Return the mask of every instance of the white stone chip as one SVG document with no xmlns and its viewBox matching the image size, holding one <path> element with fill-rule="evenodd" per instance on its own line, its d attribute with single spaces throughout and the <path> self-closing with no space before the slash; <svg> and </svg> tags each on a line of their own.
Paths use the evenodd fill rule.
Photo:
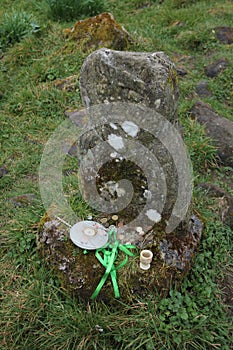
<svg viewBox="0 0 233 350">
<path fill-rule="evenodd" d="M 155 108 L 158 109 L 160 107 L 161 103 L 161 99 L 157 99 L 154 104 L 155 104 Z"/>
<path fill-rule="evenodd" d="M 121 125 L 123 130 L 129 135 L 133 137 L 136 137 L 139 131 L 139 127 L 134 123 L 131 121 L 124 121 Z"/>
<path fill-rule="evenodd" d="M 114 134 L 110 134 L 109 136 L 108 134 L 108 142 L 112 148 L 113 146 L 113 148 L 118 151 L 119 150 L 124 148 L 124 145 L 123 140 L 121 136 L 118 136 Z"/>
<path fill-rule="evenodd" d="M 118 154 L 117 152 L 112 152 L 110 155 L 110 157 L 115 158 L 119 155 Z"/>
<path fill-rule="evenodd" d="M 116 124 L 112 123 L 110 123 L 110 126 L 115 130 L 119 129 L 118 128 Z"/>
<path fill-rule="evenodd" d="M 143 194 L 144 198 L 148 199 L 149 201 L 152 197 L 152 195 L 151 191 L 147 190 L 145 190 Z"/>
<path fill-rule="evenodd" d="M 156 223 L 160 222 L 161 218 L 160 212 L 159 214 L 155 209 L 150 209 L 148 210 L 147 210 L 146 214 L 148 218 L 152 221 Z"/>
</svg>

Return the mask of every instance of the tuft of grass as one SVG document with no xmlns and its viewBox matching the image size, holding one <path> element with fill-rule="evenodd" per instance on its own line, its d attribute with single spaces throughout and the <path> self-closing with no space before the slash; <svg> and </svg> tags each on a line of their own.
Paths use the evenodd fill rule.
<svg viewBox="0 0 233 350">
<path fill-rule="evenodd" d="M 184 136 L 186 145 L 191 159 L 194 172 L 196 174 L 205 172 L 209 167 L 213 167 L 216 165 L 217 155 L 217 150 L 214 144 L 212 139 L 206 135 L 205 131 L 205 127 L 201 125 L 196 121 L 192 119 L 188 118 L 182 118 L 182 124 L 184 128 Z"/>
<path fill-rule="evenodd" d="M 0 49 L 4 50 L 9 46 L 13 45 L 18 42 L 19 42 L 26 36 L 39 31 L 40 27 L 35 21 L 32 15 L 27 13 L 23 11 L 15 11 L 5 13 L 3 17 L 2 21 L 0 25 Z"/>
<path fill-rule="evenodd" d="M 49 14 L 52 19 L 57 20 L 65 21 L 69 21 L 73 19 L 79 19 L 84 16 L 93 16 L 102 12 L 106 11 L 107 7 L 105 0 L 46 0 L 49 7 Z"/>
</svg>

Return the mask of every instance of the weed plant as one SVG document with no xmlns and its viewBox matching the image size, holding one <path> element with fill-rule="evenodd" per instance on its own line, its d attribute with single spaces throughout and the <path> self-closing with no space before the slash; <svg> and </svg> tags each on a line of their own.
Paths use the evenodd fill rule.
<svg viewBox="0 0 233 350">
<path fill-rule="evenodd" d="M 195 182 L 193 210 L 204 223 L 203 237 L 191 270 L 184 280 L 180 289 L 172 288 L 166 298 L 161 299 L 155 294 L 141 300 L 134 295 L 131 303 L 125 304 L 118 300 L 109 305 L 97 302 L 86 305 L 70 297 L 62 288 L 51 270 L 38 255 L 36 247 L 36 234 L 39 222 L 45 211 L 41 201 L 38 182 L 38 170 L 45 143 L 56 128 L 65 118 L 64 111 L 81 107 L 81 102 L 78 83 L 75 91 L 61 91 L 55 87 L 56 80 L 78 74 L 86 56 L 73 42 L 64 40 L 62 29 L 70 24 L 47 20 L 42 8 L 38 11 L 38 3 L 26 0 L 19 2 L 2 0 L 0 15 L 2 45 L 9 47 L 0 58 L 0 109 L 2 149 L 1 158 L 1 204 L 0 249 L 1 270 L 0 296 L 1 300 L 0 321 L 0 347 L 5 350 L 94 350 L 138 349 L 147 350 L 232 350 L 232 329 L 228 306 L 223 302 L 222 285 L 226 270 L 232 271 L 232 230 L 220 221 L 214 207 L 213 201 L 206 192 L 196 186 L 201 182 L 213 182 L 231 193 L 230 188 L 232 169 L 218 166 L 215 147 L 205 133 L 205 128 L 190 118 L 189 110 L 198 99 L 194 87 L 200 80 L 207 79 L 214 97 L 204 99 L 222 116 L 232 119 L 233 110 L 232 99 L 232 74 L 233 58 L 232 45 L 223 45 L 217 41 L 211 29 L 216 26 L 232 25 L 232 1 L 221 0 L 215 1 L 151 1 L 109 0 L 109 7 L 114 16 L 135 38 L 136 43 L 132 50 L 152 52 L 162 50 L 174 60 L 177 66 L 182 65 L 187 74 L 179 79 L 180 98 L 179 103 L 179 114 L 193 165 Z M 84 203 L 78 190 L 77 165 L 75 158 L 67 156 L 64 166 L 63 186 L 66 197 L 72 207 L 84 219 L 90 212 L 90 208 Z M 12 5 L 18 14 L 30 7 L 31 14 L 25 21 L 28 29 L 16 29 L 12 39 L 6 39 L 15 30 L 4 30 L 5 15 L 13 12 Z M 217 77 L 211 80 L 205 76 L 204 66 L 224 56 L 229 59 L 231 65 Z M 33 201 L 25 205 L 14 205 L 14 197 L 28 193 L 34 195 Z M 39 38 L 29 34 L 32 28 L 31 23 L 41 23 L 43 31 Z"/>
<path fill-rule="evenodd" d="M 40 27 L 34 20 L 32 15 L 27 13 L 23 11 L 14 11 L 9 13 L 5 13 L 0 24 L 0 49 L 5 49 L 9 46 L 21 41 L 24 37 L 31 34 L 39 31 Z"/>
</svg>

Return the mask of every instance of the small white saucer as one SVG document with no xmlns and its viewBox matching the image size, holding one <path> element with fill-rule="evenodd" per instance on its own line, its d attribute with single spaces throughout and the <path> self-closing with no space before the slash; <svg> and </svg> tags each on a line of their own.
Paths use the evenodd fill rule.
<svg viewBox="0 0 233 350">
<path fill-rule="evenodd" d="M 72 226 L 70 230 L 70 238 L 74 244 L 81 248 L 89 250 L 93 250 L 98 249 L 104 246 L 108 241 L 108 234 L 105 227 L 98 223 L 93 221 L 81 221 Z"/>
</svg>

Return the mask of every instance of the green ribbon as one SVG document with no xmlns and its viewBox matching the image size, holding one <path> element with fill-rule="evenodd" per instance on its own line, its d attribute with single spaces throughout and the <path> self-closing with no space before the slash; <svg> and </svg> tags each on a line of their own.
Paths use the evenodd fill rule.
<svg viewBox="0 0 233 350">
<path fill-rule="evenodd" d="M 117 270 L 124 266 L 128 260 L 128 256 L 136 256 L 128 249 L 135 249 L 136 247 L 130 244 L 121 244 L 116 238 L 116 229 L 112 228 L 108 233 L 109 239 L 107 244 L 101 248 L 96 250 L 96 257 L 99 261 L 106 269 L 106 270 L 98 285 L 92 295 L 90 299 L 92 300 L 96 298 L 100 292 L 104 284 L 109 276 L 110 275 L 113 287 L 115 297 L 118 298 L 120 297 L 119 287 L 117 281 Z M 126 254 L 125 258 L 118 266 L 114 266 L 114 263 L 117 257 L 119 250 Z M 102 252 L 103 256 L 100 256 Z"/>
</svg>

